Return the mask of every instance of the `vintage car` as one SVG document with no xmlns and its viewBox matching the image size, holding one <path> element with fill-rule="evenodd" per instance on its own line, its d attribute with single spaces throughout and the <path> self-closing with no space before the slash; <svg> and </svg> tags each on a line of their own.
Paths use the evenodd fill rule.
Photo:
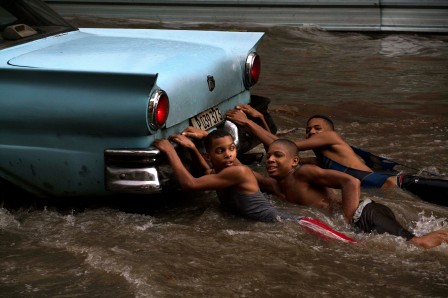
<svg viewBox="0 0 448 298">
<path fill-rule="evenodd" d="M 239 104 L 249 103 L 267 114 L 267 98 L 250 95 L 250 89 L 259 79 L 261 63 L 256 48 L 264 33 L 175 30 L 75 28 L 40 0 L 0 0 L 0 178 L 3 185 L 11 185 L 42 197 L 107 195 L 117 193 L 157 193 L 173 185 L 172 175 L 164 157 L 152 144 L 154 140 L 180 132 L 190 125 L 208 130 L 218 127 L 230 130 L 238 140 L 239 152 L 246 152 L 258 144 L 251 135 L 225 120 L 225 112 Z M 186 153 L 178 148 L 187 167 L 192 168 Z"/>
</svg>

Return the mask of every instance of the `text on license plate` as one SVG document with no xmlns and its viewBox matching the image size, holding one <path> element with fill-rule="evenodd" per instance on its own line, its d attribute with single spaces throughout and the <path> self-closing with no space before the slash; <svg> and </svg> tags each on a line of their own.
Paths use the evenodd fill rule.
<svg viewBox="0 0 448 298">
<path fill-rule="evenodd" d="M 217 107 L 213 107 L 191 118 L 190 119 L 192 126 L 203 130 L 207 130 L 219 124 L 224 121 L 224 119 L 220 111 Z"/>
</svg>

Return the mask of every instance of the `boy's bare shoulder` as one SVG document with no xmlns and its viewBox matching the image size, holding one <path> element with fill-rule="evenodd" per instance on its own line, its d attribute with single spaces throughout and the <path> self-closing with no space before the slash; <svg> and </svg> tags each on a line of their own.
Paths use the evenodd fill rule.
<svg viewBox="0 0 448 298">
<path fill-rule="evenodd" d="M 233 165 L 222 170 L 221 172 L 228 174 L 241 176 L 248 175 L 248 173 L 249 173 L 253 174 L 251 169 L 245 165 Z"/>
<path fill-rule="evenodd" d="M 294 177 L 296 178 L 300 178 L 313 176 L 321 173 L 323 169 L 318 166 L 313 164 L 304 164 L 302 165 L 301 165 L 294 170 Z"/>
<path fill-rule="evenodd" d="M 295 168 L 295 172 L 301 173 L 311 171 L 318 169 L 320 169 L 320 167 L 314 164 L 301 164 Z"/>
<path fill-rule="evenodd" d="M 243 175 L 253 174 L 252 170 L 249 167 L 245 165 L 235 165 L 232 167 L 230 168 L 235 168 L 237 172 Z"/>
</svg>

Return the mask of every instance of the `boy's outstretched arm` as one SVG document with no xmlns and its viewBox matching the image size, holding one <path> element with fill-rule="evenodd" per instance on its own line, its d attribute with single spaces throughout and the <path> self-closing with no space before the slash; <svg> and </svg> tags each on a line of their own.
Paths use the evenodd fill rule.
<svg viewBox="0 0 448 298">
<path fill-rule="evenodd" d="M 256 123 L 248 118 L 247 117 L 244 111 L 236 109 L 232 110 L 229 110 L 226 114 L 227 119 L 233 122 L 238 125 L 248 128 L 263 144 L 266 148 L 274 141 L 279 138 L 273 134 Z"/>
<path fill-rule="evenodd" d="M 265 148 L 278 138 L 277 136 L 271 133 L 268 125 L 265 120 L 263 115 L 248 104 L 238 106 L 233 110 L 228 111 L 226 114 L 227 119 L 237 124 L 245 127 L 251 130 L 256 136 L 264 144 Z M 314 135 L 310 138 L 301 140 L 296 140 L 295 143 L 299 151 L 304 151 L 316 149 L 327 146 L 341 145 L 346 144 L 338 134 L 334 131 L 327 131 Z M 247 115 L 251 117 L 260 119 L 263 123 L 264 128 L 248 118 Z"/>
<path fill-rule="evenodd" d="M 334 131 L 327 131 L 316 134 L 309 138 L 305 139 L 296 140 L 294 141 L 299 151 L 303 151 L 317 149 L 324 147 L 329 146 L 341 145 L 346 144 L 338 134 Z"/>
<path fill-rule="evenodd" d="M 269 132 L 271 132 L 270 128 L 265 119 L 263 114 L 248 104 L 242 104 L 244 105 L 239 105 L 235 107 L 237 110 L 241 110 L 247 115 L 254 119 L 259 119 L 263 125 L 261 126 Z"/>
<path fill-rule="evenodd" d="M 197 128 L 196 128 L 192 126 L 188 126 L 182 133 L 184 136 L 195 139 L 200 140 L 204 138 L 208 135 L 208 132 L 204 130 Z"/>
<path fill-rule="evenodd" d="M 199 151 L 195 145 L 188 137 L 183 134 L 176 134 L 178 135 L 173 135 L 168 138 L 172 140 L 177 143 L 181 146 L 190 149 L 193 153 L 196 160 L 204 170 L 206 174 L 209 174 L 212 170 L 207 162 Z"/>
<path fill-rule="evenodd" d="M 154 141 L 153 145 L 166 155 L 171 166 L 173 170 L 175 176 L 177 180 L 181 185 L 183 189 L 191 189 L 190 185 L 194 185 L 194 178 L 188 170 L 186 169 L 173 146 L 168 140 L 164 139 L 158 139 Z"/>
<path fill-rule="evenodd" d="M 266 192 L 274 195 L 282 199 L 285 199 L 285 194 L 281 191 L 277 181 L 275 179 L 268 177 L 266 177 L 261 174 L 257 172 L 253 171 L 254 174 L 256 178 L 260 188 L 263 192 Z"/>
</svg>

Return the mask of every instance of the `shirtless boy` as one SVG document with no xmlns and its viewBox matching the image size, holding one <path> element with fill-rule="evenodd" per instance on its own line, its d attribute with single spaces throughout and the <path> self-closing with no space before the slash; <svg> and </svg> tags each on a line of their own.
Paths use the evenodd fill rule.
<svg viewBox="0 0 448 298">
<path fill-rule="evenodd" d="M 317 158 L 318 163 L 322 168 L 331 169 L 346 173 L 360 180 L 361 182 L 361 187 L 370 188 L 375 188 L 400 187 L 411 192 L 423 199 L 432 202 L 443 205 L 448 205 L 448 180 L 436 179 L 429 179 L 421 177 L 405 175 L 397 175 L 389 173 L 375 172 L 366 165 L 353 150 L 350 145 L 345 142 L 334 129 L 333 123 L 328 117 L 320 115 L 314 115 L 308 119 L 306 129 L 306 139 L 302 140 L 296 140 L 295 143 L 299 151 L 313 150 Z M 279 137 L 264 129 L 248 118 L 245 114 L 252 116 L 256 111 L 248 105 L 243 105 L 227 113 L 227 119 L 248 128 L 267 146 Z"/>
<path fill-rule="evenodd" d="M 271 178 L 264 178 L 258 177 L 262 189 L 280 189 L 285 200 L 298 204 L 316 207 L 331 211 L 335 201 L 337 201 L 329 188 L 339 188 L 335 182 L 340 179 L 354 180 L 358 188 L 355 194 L 359 197 L 359 181 L 349 175 L 332 170 L 322 169 L 314 165 L 308 164 L 299 166 L 298 150 L 296 144 L 290 140 L 282 139 L 278 139 L 268 147 L 266 165 L 266 170 Z M 358 207 L 352 218 L 355 226 L 365 232 L 377 231 L 379 233 L 387 233 L 405 238 L 412 244 L 425 248 L 431 248 L 440 245 L 444 242 L 448 242 L 448 229 L 440 230 L 418 237 L 405 229 L 397 222 L 392 211 L 387 207 L 367 199 L 361 202 Z M 335 172 L 340 175 L 334 175 Z"/>
</svg>

